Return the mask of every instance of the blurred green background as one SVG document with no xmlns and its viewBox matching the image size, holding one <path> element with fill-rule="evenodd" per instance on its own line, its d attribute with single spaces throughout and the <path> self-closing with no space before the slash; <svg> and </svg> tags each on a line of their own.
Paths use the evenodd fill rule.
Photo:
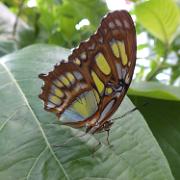
<svg viewBox="0 0 180 180">
<path fill-rule="evenodd" d="M 180 180 L 180 88 L 180 1 L 176 0 L 86 0 L 2 0 L 0 3 L 0 55 L 2 58 L 7 55 L 34 44 L 50 44 L 59 46 L 70 49 L 75 47 L 82 41 L 87 39 L 90 35 L 94 33 L 99 25 L 101 19 L 108 11 L 118 9 L 126 9 L 130 12 L 135 23 L 137 34 L 137 63 L 132 84 L 128 92 L 128 95 L 134 104 L 139 108 L 161 148 L 168 161 L 172 172 L 175 179 Z M 147 107 L 141 105 L 148 102 Z"/>
<path fill-rule="evenodd" d="M 179 50 L 180 44 L 180 32 L 179 24 L 180 20 L 179 9 L 179 2 L 171 0 L 157 0 L 146 1 L 140 0 L 133 1 L 127 0 L 109 0 L 105 1 L 97 0 L 90 1 L 84 0 L 45 0 L 47 1 L 39 0 L 3 0 L 0 6 L 1 10 L 0 23 L 0 56 L 35 43 L 42 43 L 55 44 L 67 48 L 71 48 L 75 47 L 83 40 L 87 39 L 91 34 L 95 32 L 101 19 L 109 10 L 120 9 L 126 8 L 130 11 L 136 24 L 138 47 L 137 62 L 135 81 L 158 81 L 165 84 L 169 84 L 179 86 L 180 84 L 180 60 L 179 62 L 180 54 Z M 17 15 L 17 20 L 15 17 Z"/>
</svg>

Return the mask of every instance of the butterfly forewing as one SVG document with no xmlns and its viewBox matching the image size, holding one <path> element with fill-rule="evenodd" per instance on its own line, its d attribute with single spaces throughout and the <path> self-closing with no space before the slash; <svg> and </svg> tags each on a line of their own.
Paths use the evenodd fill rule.
<svg viewBox="0 0 180 180">
<path fill-rule="evenodd" d="M 63 114 L 67 114 L 70 116 L 63 116 L 67 120 L 66 124 L 71 126 L 78 127 L 86 126 L 89 132 L 94 133 L 102 130 L 105 124 L 113 113 L 116 111 L 128 89 L 132 78 L 136 60 L 136 36 L 133 22 L 129 14 L 125 11 L 117 11 L 110 13 L 105 17 L 104 17 L 100 26 L 95 34 L 90 37 L 87 41 L 81 43 L 78 48 L 74 49 L 69 57 L 67 63 L 63 62 L 59 65 L 55 66 L 55 69 L 47 75 L 42 75 L 40 76 L 45 82 L 40 98 L 44 101 L 45 109 L 56 113 L 59 118 Z M 71 118 L 71 113 L 73 118 Z"/>
</svg>

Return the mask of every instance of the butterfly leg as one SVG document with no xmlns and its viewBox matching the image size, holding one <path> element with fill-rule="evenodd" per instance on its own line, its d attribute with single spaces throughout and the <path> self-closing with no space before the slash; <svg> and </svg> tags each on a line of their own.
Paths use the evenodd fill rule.
<svg viewBox="0 0 180 180">
<path fill-rule="evenodd" d="M 110 146 L 109 138 L 109 134 L 110 130 L 109 128 L 107 131 L 106 129 L 107 134 L 106 139 L 108 145 Z"/>
<path fill-rule="evenodd" d="M 111 145 L 109 139 L 110 129 L 107 129 L 106 131 L 107 133 L 106 140 L 109 147 L 110 148 L 114 147 L 113 146 L 112 143 Z"/>
</svg>

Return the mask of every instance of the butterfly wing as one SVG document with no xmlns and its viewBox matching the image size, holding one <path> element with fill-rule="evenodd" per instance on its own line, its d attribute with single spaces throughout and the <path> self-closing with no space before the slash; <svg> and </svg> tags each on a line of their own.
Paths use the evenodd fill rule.
<svg viewBox="0 0 180 180">
<path fill-rule="evenodd" d="M 58 117 L 65 117 L 66 121 L 66 124 L 77 127 L 81 127 L 88 124 L 89 128 L 98 124 L 98 127 L 94 128 L 93 132 L 97 132 L 118 107 L 120 104 L 131 82 L 136 60 L 136 38 L 134 24 L 128 12 L 124 11 L 114 11 L 116 12 L 109 13 L 102 21 L 100 26 L 95 34 L 91 36 L 89 40 L 81 43 L 78 48 L 74 49 L 72 53 L 68 58 L 68 61 L 55 66 L 54 70 L 47 75 L 40 75 L 40 78 L 45 81 L 40 97 L 44 102 L 45 109 L 49 111 L 55 112 Z"/>
<path fill-rule="evenodd" d="M 69 57 L 69 61 L 77 64 L 82 67 L 85 67 L 88 72 L 92 68 L 98 76 L 101 81 L 105 84 L 111 80 L 113 83 L 117 83 L 120 79 L 124 78 L 125 74 L 127 74 L 127 70 L 131 74 L 133 74 L 134 69 L 136 61 L 136 39 L 135 28 L 131 17 L 128 12 L 123 10 L 124 11 L 115 11 L 109 14 L 105 17 L 103 19 L 100 26 L 95 34 L 91 36 L 89 40 L 81 43 L 79 47 L 75 49 Z"/>
<path fill-rule="evenodd" d="M 44 74 L 40 74 L 39 77 L 45 82 L 43 87 L 42 88 L 42 92 L 39 96 L 44 102 L 44 106 L 45 110 L 53 112 L 55 112 L 58 117 L 65 111 L 65 109 L 75 101 L 78 101 L 78 97 L 81 96 L 82 92 L 88 91 L 92 89 L 89 85 L 85 78 L 84 79 L 85 73 L 80 69 L 82 68 L 78 67 L 74 64 L 69 62 L 69 63 L 62 61 L 60 64 L 56 65 L 53 71 L 49 72 L 49 74 L 48 75 Z M 75 110 L 79 107 L 77 107 L 73 109 Z"/>
</svg>

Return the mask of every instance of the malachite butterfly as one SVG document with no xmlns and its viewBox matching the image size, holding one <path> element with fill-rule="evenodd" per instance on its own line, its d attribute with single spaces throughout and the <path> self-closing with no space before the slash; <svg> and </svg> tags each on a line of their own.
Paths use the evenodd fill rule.
<svg viewBox="0 0 180 180">
<path fill-rule="evenodd" d="M 121 11 L 115 11 L 108 14 L 102 19 L 100 26 L 95 34 L 94 34 L 86 41 L 80 43 L 79 47 L 73 50 L 69 56 L 67 61 L 63 60 L 58 64 L 54 66 L 54 70 L 47 74 L 40 74 L 39 76 L 44 82 L 41 93 L 39 96 L 44 102 L 44 109 L 51 112 L 55 112 L 61 123 L 76 128 L 86 127 L 86 132 L 92 134 L 104 131 L 109 131 L 112 124 L 110 118 L 120 105 L 127 91 L 133 76 L 136 60 L 136 34 L 134 24 L 132 19 L 128 12 L 124 10 Z"/>
</svg>

